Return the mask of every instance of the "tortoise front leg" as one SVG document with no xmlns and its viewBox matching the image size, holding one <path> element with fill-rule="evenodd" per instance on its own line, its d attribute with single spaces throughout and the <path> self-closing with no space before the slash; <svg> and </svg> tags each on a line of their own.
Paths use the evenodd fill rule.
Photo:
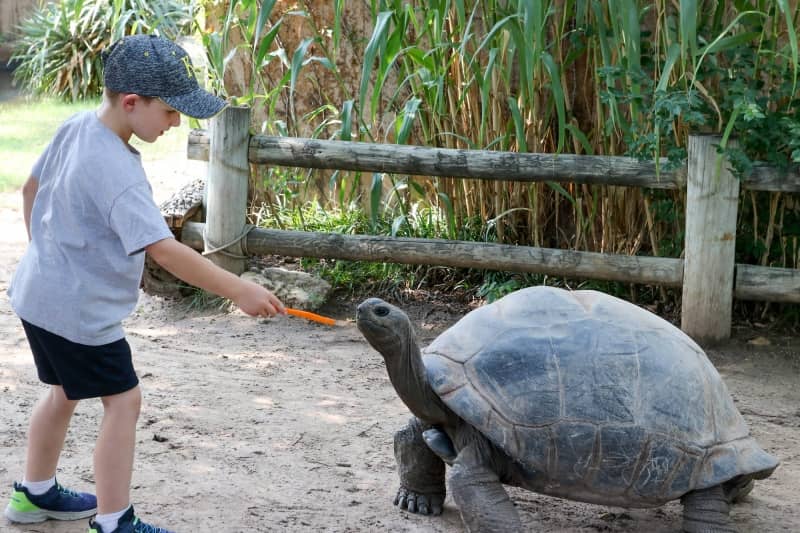
<svg viewBox="0 0 800 533">
<path fill-rule="evenodd" d="M 711 488 L 689 492 L 680 499 L 683 505 L 683 533 L 737 533 L 729 517 L 729 505 L 723 486 L 719 485 Z"/>
<path fill-rule="evenodd" d="M 422 436 L 424 430 L 430 427 L 425 425 L 417 418 L 411 418 L 406 427 L 395 433 L 394 442 L 394 449 L 400 482 L 400 486 L 394 501 L 394 504 L 413 513 L 437 515 L 441 514 L 446 493 L 445 482 L 445 464 L 427 445 Z"/>
<path fill-rule="evenodd" d="M 499 478 L 498 474 L 489 467 L 487 458 L 483 458 L 476 445 L 472 444 L 461 450 L 451 470 L 449 482 L 451 492 L 458 507 L 466 530 L 470 533 L 517 533 L 523 530 L 519 515 Z"/>
</svg>

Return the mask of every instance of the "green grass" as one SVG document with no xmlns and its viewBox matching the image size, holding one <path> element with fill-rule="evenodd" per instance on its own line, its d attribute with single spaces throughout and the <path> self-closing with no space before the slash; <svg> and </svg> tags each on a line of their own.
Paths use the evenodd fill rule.
<svg viewBox="0 0 800 533">
<path fill-rule="evenodd" d="M 4 191 L 19 188 L 29 175 L 31 168 L 61 123 L 76 112 L 97 107 L 99 101 L 91 101 L 69 104 L 63 103 L 53 100 L 28 100 L 20 98 L 0 104 L 0 159 L 3 163 L 0 167 L 0 190 Z"/>
<path fill-rule="evenodd" d="M 34 163 L 46 146 L 61 123 L 72 115 L 80 111 L 93 109 L 99 107 L 99 100 L 90 100 L 73 103 L 66 103 L 51 99 L 28 100 L 22 97 L 0 104 L 0 184 L 0 192 L 18 189 L 27 178 Z M 155 143 L 149 144 L 133 138 L 130 143 L 142 153 L 143 160 L 148 161 L 164 158 L 186 150 L 186 141 L 189 129 L 189 120 L 182 116 L 181 127 L 171 130 Z"/>
</svg>

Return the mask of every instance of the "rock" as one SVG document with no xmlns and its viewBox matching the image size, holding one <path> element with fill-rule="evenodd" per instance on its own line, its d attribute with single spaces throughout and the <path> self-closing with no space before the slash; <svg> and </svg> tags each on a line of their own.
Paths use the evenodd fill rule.
<svg viewBox="0 0 800 533">
<path fill-rule="evenodd" d="M 141 284 L 141 288 L 148 294 L 169 298 L 182 298 L 190 295 L 195 289 L 180 280 L 162 268 L 147 254 L 145 257 L 145 267 L 143 273 Z"/>
<path fill-rule="evenodd" d="M 769 339 L 765 337 L 760 336 L 747 341 L 748 344 L 756 346 L 767 346 L 771 345 L 771 343 Z"/>
<path fill-rule="evenodd" d="M 314 310 L 319 308 L 326 300 L 331 288 L 330 284 L 324 280 L 304 272 L 296 271 L 273 267 L 263 268 L 264 269 L 246 271 L 240 277 L 254 282 L 270 290 L 288 307 L 307 310 Z"/>
</svg>

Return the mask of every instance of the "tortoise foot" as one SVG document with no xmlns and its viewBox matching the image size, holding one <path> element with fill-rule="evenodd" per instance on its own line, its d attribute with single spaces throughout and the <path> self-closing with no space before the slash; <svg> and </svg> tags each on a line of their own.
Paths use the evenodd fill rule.
<svg viewBox="0 0 800 533">
<path fill-rule="evenodd" d="M 398 490 L 397 494 L 394 500 L 395 505 L 412 513 L 424 515 L 440 515 L 443 510 L 443 504 L 445 497 L 445 493 L 424 494 L 413 491 L 401 486 Z"/>
</svg>

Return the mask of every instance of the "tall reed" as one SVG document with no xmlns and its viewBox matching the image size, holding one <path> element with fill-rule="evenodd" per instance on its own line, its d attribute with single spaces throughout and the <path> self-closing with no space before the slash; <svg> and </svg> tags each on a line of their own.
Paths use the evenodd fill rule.
<svg viewBox="0 0 800 533">
<path fill-rule="evenodd" d="M 275 117 L 276 102 L 288 96 L 285 132 L 297 131 L 299 121 L 312 121 L 315 135 L 345 139 L 510 151 L 626 155 L 681 164 L 689 132 L 710 132 L 739 137 L 738 148 L 727 151 L 741 173 L 757 158 L 785 166 L 800 161 L 800 117 L 796 114 L 798 75 L 798 0 L 760 0 L 725 2 L 710 0 L 502 0 L 369 0 L 370 35 L 348 35 L 347 1 L 333 1 L 330 20 L 320 25 L 310 13 L 320 6 L 309 0 L 298 2 L 299 14 L 308 20 L 309 35 L 292 50 L 283 47 L 277 27 L 287 15 L 263 14 L 274 2 L 230 1 L 229 19 L 238 10 L 251 13 L 241 19 L 244 46 L 253 51 L 253 73 L 256 78 L 265 60 L 280 60 L 282 77 L 262 94 L 270 130 L 283 121 Z M 372 214 L 374 228 L 380 215 L 393 218 L 392 231 L 413 231 L 415 212 L 437 212 L 441 234 L 454 238 L 481 238 L 513 243 L 619 253 L 679 256 L 682 249 L 683 194 L 603 186 L 546 183 L 530 185 L 408 176 L 333 174 L 322 184 L 308 173 L 305 192 L 341 208 L 357 201 Z M 764 264 L 797 265 L 800 214 L 790 201 L 755 195 L 742 195 L 755 217 L 741 225 L 746 233 L 737 251 Z M 337 73 L 340 52 L 346 40 L 363 49 L 363 66 L 348 95 L 300 113 L 293 105 L 297 82 L 305 77 L 321 77 L 319 69 Z M 333 78 L 338 89 L 349 87 L 341 72 Z M 326 95 L 330 84 L 318 82 L 320 93 Z M 225 61 L 222 52 L 214 52 L 217 64 Z M 246 97 L 259 101 L 258 89 Z"/>
</svg>

